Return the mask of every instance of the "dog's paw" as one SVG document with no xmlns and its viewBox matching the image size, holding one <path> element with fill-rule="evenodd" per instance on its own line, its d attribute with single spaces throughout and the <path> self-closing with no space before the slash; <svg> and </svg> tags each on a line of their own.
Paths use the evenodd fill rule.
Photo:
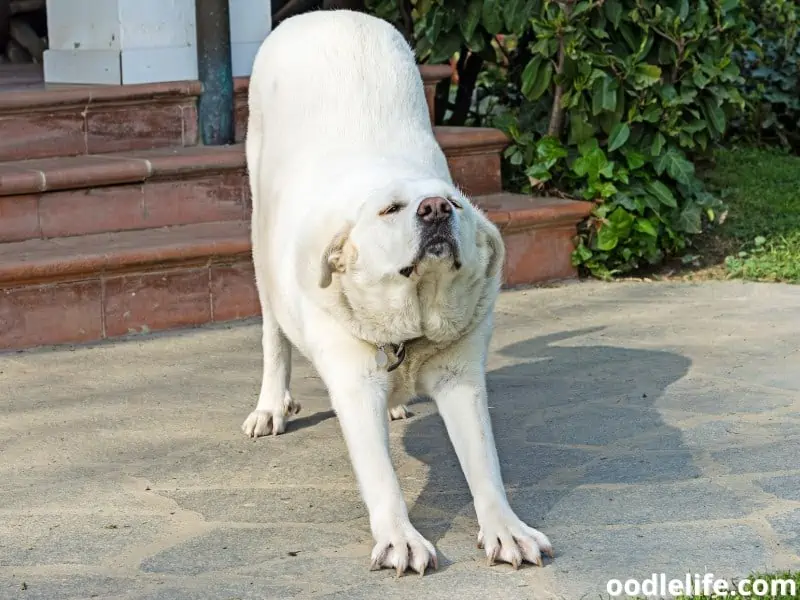
<svg viewBox="0 0 800 600">
<path fill-rule="evenodd" d="M 404 405 L 398 405 L 388 409 L 388 412 L 390 421 L 404 419 L 406 419 L 412 416 L 412 413 L 408 410 L 407 406 L 403 404 Z"/>
<path fill-rule="evenodd" d="M 487 519 L 480 529 L 478 536 L 478 547 L 485 550 L 489 566 L 493 566 L 497 562 L 503 562 L 511 564 L 516 570 L 525 561 L 542 567 L 542 553 L 552 558 L 553 554 L 553 546 L 546 536 L 537 530 L 528 526 L 512 514 L 506 517 L 500 516 Z"/>
<path fill-rule="evenodd" d="M 409 524 L 404 528 L 399 527 L 393 531 L 387 532 L 387 535 L 376 536 L 376 544 L 371 555 L 371 570 L 378 570 L 382 568 L 394 568 L 399 577 L 408 569 L 411 569 L 422 576 L 430 565 L 434 570 L 438 567 L 437 555 L 434 546 Z"/>
<path fill-rule="evenodd" d="M 281 406 L 278 410 L 261 410 L 257 409 L 250 413 L 242 425 L 241 430 L 249 437 L 255 438 L 263 436 L 282 434 L 285 430 L 286 424 L 290 416 L 297 414 L 301 410 L 301 405 L 293 400 L 288 391 Z"/>
</svg>

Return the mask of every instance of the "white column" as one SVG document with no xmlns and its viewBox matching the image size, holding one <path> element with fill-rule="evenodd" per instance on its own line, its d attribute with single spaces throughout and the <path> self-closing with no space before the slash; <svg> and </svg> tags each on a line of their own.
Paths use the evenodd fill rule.
<svg viewBox="0 0 800 600">
<path fill-rule="evenodd" d="M 196 29 L 194 0 L 47 0 L 49 49 L 44 54 L 44 76 L 47 83 L 98 84 L 134 84 L 197 79 Z M 271 29 L 271 13 L 270 0 L 229 0 L 233 76 L 249 76 L 256 51 Z"/>
</svg>

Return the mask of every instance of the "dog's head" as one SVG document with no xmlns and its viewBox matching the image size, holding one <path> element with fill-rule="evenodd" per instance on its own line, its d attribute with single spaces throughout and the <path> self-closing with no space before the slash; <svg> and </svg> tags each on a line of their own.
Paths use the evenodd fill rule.
<svg viewBox="0 0 800 600">
<path fill-rule="evenodd" d="M 377 193 L 362 206 L 355 221 L 347 223 L 330 241 L 321 258 L 320 287 L 330 286 L 334 275 L 342 277 L 344 285 L 369 286 L 417 279 L 428 273 L 456 272 L 464 268 L 483 272 L 488 279 L 498 275 L 504 256 L 503 244 L 498 229 L 455 188 L 435 180 L 432 185 L 418 184 L 401 186 L 390 193 Z"/>
<path fill-rule="evenodd" d="M 399 320 L 407 316 L 408 322 L 425 320 L 424 313 L 439 310 L 439 304 L 469 310 L 470 297 L 482 295 L 485 287 L 497 285 L 504 258 L 504 246 L 498 229 L 453 186 L 439 179 L 403 183 L 374 193 L 360 208 L 355 219 L 347 223 L 330 241 L 321 258 L 320 287 L 327 288 L 336 276 L 348 303 L 360 316 L 384 312 Z M 376 323 L 376 329 L 388 327 Z"/>
</svg>

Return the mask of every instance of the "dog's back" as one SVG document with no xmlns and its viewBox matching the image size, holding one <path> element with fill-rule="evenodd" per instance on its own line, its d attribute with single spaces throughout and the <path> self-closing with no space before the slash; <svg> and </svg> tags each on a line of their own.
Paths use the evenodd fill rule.
<svg viewBox="0 0 800 600">
<path fill-rule="evenodd" d="M 277 160 L 301 154 L 307 159 L 313 159 L 309 152 L 319 154 L 339 151 L 389 154 L 404 153 L 432 137 L 422 80 L 412 51 L 400 33 L 390 23 L 365 14 L 343 10 L 311 12 L 288 19 L 271 33 L 257 55 L 251 77 L 249 105 L 251 113 L 248 135 L 260 134 Z"/>
</svg>

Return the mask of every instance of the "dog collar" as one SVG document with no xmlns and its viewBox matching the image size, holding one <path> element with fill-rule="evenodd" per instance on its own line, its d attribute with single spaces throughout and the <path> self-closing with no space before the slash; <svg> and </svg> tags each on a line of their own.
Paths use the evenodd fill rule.
<svg viewBox="0 0 800 600">
<path fill-rule="evenodd" d="M 391 372 L 399 367 L 405 359 L 406 353 L 406 344 L 421 338 L 416 338 L 401 342 L 398 344 L 386 344 L 377 346 L 377 350 L 375 356 L 376 362 L 379 368 L 386 368 L 387 372 Z M 390 363 L 390 352 L 394 357 L 394 362 Z"/>
<path fill-rule="evenodd" d="M 386 368 L 387 372 L 391 372 L 400 366 L 405 357 L 405 341 L 398 344 L 387 344 L 378 346 L 375 356 L 376 362 L 379 368 Z M 389 357 L 389 353 L 395 356 L 395 361 L 390 364 Z"/>
</svg>

